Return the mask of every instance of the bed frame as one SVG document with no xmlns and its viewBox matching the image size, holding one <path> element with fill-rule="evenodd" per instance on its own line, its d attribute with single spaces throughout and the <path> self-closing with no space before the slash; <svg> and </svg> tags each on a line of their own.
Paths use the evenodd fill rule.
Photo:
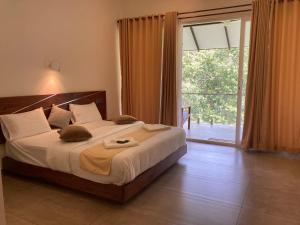
<svg viewBox="0 0 300 225">
<path fill-rule="evenodd" d="M 2 170 L 6 173 L 11 173 L 37 179 L 56 184 L 76 190 L 87 193 L 109 200 L 120 203 L 125 203 L 140 192 L 180 159 L 187 151 L 186 144 L 160 162 L 137 177 L 130 183 L 120 186 L 112 184 L 103 184 L 80 178 L 74 175 L 61 172 L 20 162 L 7 157 L 3 158 L 2 163 Z M 106 91 L 92 91 L 90 92 L 83 92 L 69 93 L 50 95 L 38 95 L 28 96 L 8 97 L 0 98 L 0 115 L 12 113 L 19 113 L 29 111 L 39 107 L 43 107 L 46 115 L 48 118 L 53 103 L 63 108 L 68 109 L 68 103 L 81 104 L 87 104 L 93 102 L 95 102 L 104 120 L 107 119 L 106 108 Z M 0 144 L 5 143 L 5 138 L 0 130 Z"/>
</svg>

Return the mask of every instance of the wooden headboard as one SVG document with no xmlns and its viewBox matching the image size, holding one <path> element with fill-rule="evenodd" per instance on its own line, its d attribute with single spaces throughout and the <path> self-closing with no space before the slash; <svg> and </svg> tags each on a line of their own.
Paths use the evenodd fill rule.
<svg viewBox="0 0 300 225">
<path fill-rule="evenodd" d="M 48 117 L 50 113 L 52 105 L 53 104 L 65 109 L 68 109 L 69 103 L 78 104 L 86 104 L 90 103 L 95 102 L 101 114 L 103 119 L 107 119 L 106 98 L 106 91 L 91 91 L 89 92 L 81 92 L 67 93 L 44 95 L 21 96 L 11 97 L 6 97 L 0 98 L 0 115 L 16 113 L 20 113 L 36 109 L 36 108 L 43 107 L 46 116 Z M 5 143 L 5 139 L 3 135 L 1 128 L 0 130 L 0 144 Z"/>
</svg>

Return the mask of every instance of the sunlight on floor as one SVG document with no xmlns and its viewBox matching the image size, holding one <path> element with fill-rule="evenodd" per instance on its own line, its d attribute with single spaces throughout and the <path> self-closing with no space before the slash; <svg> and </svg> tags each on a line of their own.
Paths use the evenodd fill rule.
<svg viewBox="0 0 300 225">
<path fill-rule="evenodd" d="M 186 132 L 187 138 L 203 140 L 212 141 L 226 142 L 233 143 L 235 142 L 235 133 L 236 129 L 235 125 L 227 125 L 217 124 L 211 125 L 206 123 L 202 123 L 198 124 L 193 122 L 192 121 L 190 130 L 188 130 L 187 122 L 184 126 L 184 128 Z"/>
</svg>

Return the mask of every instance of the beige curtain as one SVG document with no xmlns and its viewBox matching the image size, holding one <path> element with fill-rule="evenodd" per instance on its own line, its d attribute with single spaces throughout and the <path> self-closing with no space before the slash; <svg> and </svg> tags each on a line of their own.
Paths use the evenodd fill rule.
<svg viewBox="0 0 300 225">
<path fill-rule="evenodd" d="M 245 113 L 243 137 L 242 144 L 244 148 L 253 148 L 258 149 L 259 144 L 261 135 L 261 131 L 260 127 L 262 119 L 262 104 L 264 96 L 265 78 L 267 76 L 268 60 L 268 47 L 269 39 L 270 34 L 269 27 L 269 20 L 270 8 L 268 0 L 257 1 L 253 1 L 253 6 L 251 22 L 251 34 L 249 60 L 248 80 L 247 84 L 245 106 Z"/>
<path fill-rule="evenodd" d="M 160 114 L 160 96 L 162 57 L 163 18 L 163 16 L 157 16 L 129 19 L 124 19 L 119 21 L 119 32 L 120 50 L 122 85 L 121 95 L 122 107 L 122 113 L 131 115 L 147 123 L 158 123 Z"/>
<path fill-rule="evenodd" d="M 245 121 L 243 139 L 242 143 L 245 148 L 249 149 L 279 151 L 300 152 L 300 65 L 299 61 L 300 55 L 300 1 L 296 0 L 292 1 L 288 0 L 281 1 L 277 0 L 265 1 L 267 0 L 258 0 L 253 2 L 253 10 L 249 72 L 247 88 Z"/>
<path fill-rule="evenodd" d="M 164 34 L 163 60 L 162 86 L 161 109 L 161 123 L 168 125 L 177 126 L 177 81 L 176 83 L 177 77 L 176 73 L 177 47 L 177 27 L 178 25 L 177 12 L 170 12 L 172 13 L 167 13 L 165 17 Z"/>
</svg>

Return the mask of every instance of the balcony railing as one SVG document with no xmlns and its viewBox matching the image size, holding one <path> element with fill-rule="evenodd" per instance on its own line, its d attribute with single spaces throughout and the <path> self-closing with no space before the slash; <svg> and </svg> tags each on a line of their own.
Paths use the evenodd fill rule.
<svg viewBox="0 0 300 225">
<path fill-rule="evenodd" d="M 200 95 L 209 96 L 220 95 L 231 96 L 231 95 L 235 96 L 238 94 L 236 93 L 195 93 L 191 92 L 193 93 L 181 93 L 184 95 Z"/>
<path fill-rule="evenodd" d="M 192 121 L 198 121 L 196 122 L 215 124 L 236 124 L 237 104 L 237 93 L 198 93 L 192 92 L 186 93 L 182 93 L 183 103 L 184 106 L 191 106 L 191 117 Z"/>
</svg>

